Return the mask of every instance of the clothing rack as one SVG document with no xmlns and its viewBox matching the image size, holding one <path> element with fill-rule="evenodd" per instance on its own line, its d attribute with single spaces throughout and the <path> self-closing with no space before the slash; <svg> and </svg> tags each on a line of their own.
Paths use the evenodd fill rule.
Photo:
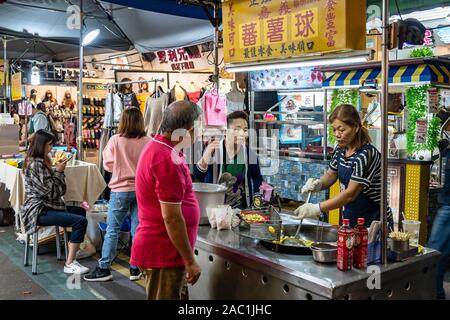
<svg viewBox="0 0 450 320">
<path fill-rule="evenodd" d="M 157 85 L 159 82 L 163 82 L 166 80 L 163 78 L 159 78 L 161 79 L 142 80 L 128 81 L 114 82 L 108 83 L 107 82 L 106 87 L 109 92 L 111 88 L 118 85 L 127 84 L 131 84 L 150 83 L 154 83 L 154 89 L 155 93 L 157 89 Z M 114 125 L 112 124 L 108 124 L 108 127 L 114 128 Z M 114 115 L 114 103 L 112 106 L 113 108 L 112 112 Z M 108 93 L 112 95 L 112 91 Z"/>
<path fill-rule="evenodd" d="M 113 122 L 114 116 L 112 116 L 111 119 L 112 123 L 106 124 L 106 128 L 102 128 L 102 136 L 101 142 L 99 150 L 98 162 L 98 166 L 102 174 L 104 175 L 104 171 L 102 163 L 102 152 L 104 148 L 109 140 L 112 131 L 116 129 L 116 127 Z M 113 101 L 113 96 L 112 98 L 113 93 L 112 88 L 118 85 L 127 84 L 153 83 L 154 83 L 155 93 L 159 83 L 165 82 L 165 78 L 157 78 L 159 79 L 141 80 L 129 81 L 111 82 L 106 84 L 107 91 L 111 96 L 111 101 Z M 114 115 L 114 103 L 112 103 L 112 115 Z M 106 140 L 103 136 L 106 135 Z M 82 122 L 80 119 L 80 123 Z"/>
</svg>

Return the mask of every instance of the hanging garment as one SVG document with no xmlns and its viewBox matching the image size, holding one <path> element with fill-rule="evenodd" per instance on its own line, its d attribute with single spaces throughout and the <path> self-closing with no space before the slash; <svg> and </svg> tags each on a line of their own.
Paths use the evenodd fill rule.
<svg viewBox="0 0 450 320">
<path fill-rule="evenodd" d="M 230 113 L 236 111 L 243 111 L 245 108 L 245 94 L 238 89 L 237 86 L 236 82 L 232 81 L 232 87 L 231 91 L 226 94 L 227 101 L 227 105 L 228 113 Z"/>
<path fill-rule="evenodd" d="M 154 134 L 158 133 L 159 128 L 162 120 L 164 110 L 169 104 L 169 98 L 170 94 L 163 94 L 158 98 L 152 98 L 150 97 L 147 99 L 144 116 L 144 122 L 145 130 L 148 136 L 154 135 Z"/>
<path fill-rule="evenodd" d="M 139 106 L 140 106 L 135 93 L 133 92 L 125 94 L 119 94 L 120 97 L 122 101 L 123 109 L 132 108 L 130 107 L 135 107 L 139 108 Z"/>
<path fill-rule="evenodd" d="M 169 102 L 172 103 L 176 101 L 190 100 L 189 99 L 186 91 L 183 87 L 175 85 L 170 92 L 170 97 Z"/>
<path fill-rule="evenodd" d="M 243 111 L 245 110 L 245 106 L 244 101 L 240 102 L 235 102 L 227 99 L 226 103 L 227 109 L 228 114 L 229 114 L 235 111 Z"/>
<path fill-rule="evenodd" d="M 114 94 L 108 93 L 105 100 L 105 115 L 103 128 L 111 128 L 115 126 L 119 123 L 123 108 L 122 100 L 118 94 Z"/>
<path fill-rule="evenodd" d="M 198 92 L 188 92 L 187 94 L 189 101 L 194 102 L 192 103 L 197 103 L 200 99 L 202 94 L 201 91 L 196 91 Z"/>
<path fill-rule="evenodd" d="M 138 101 L 140 110 L 142 113 L 143 114 L 145 113 L 145 109 L 146 103 L 147 100 L 150 95 L 151 94 L 147 91 L 143 91 L 143 92 L 139 94 L 136 96 Z"/>
<path fill-rule="evenodd" d="M 226 97 L 218 94 L 217 90 L 212 90 L 207 92 L 206 92 L 202 98 L 199 103 L 203 110 L 206 123 L 206 125 L 211 126 L 227 126 L 227 114 Z"/>
</svg>

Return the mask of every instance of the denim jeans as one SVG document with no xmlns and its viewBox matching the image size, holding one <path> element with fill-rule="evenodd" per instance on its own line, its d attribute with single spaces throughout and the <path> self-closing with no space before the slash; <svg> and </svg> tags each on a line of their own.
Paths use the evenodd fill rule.
<svg viewBox="0 0 450 320">
<path fill-rule="evenodd" d="M 71 243 L 78 244 L 83 242 L 86 231 L 87 225 L 86 213 L 84 209 L 79 207 L 66 206 L 67 211 L 63 211 L 49 210 L 45 211 L 38 217 L 37 224 L 39 226 L 50 226 L 71 227 L 72 229 L 70 240 Z"/>
<path fill-rule="evenodd" d="M 125 218 L 130 212 L 131 222 L 131 236 L 134 237 L 138 224 L 138 207 L 135 192 L 111 192 L 107 217 L 107 228 L 102 249 L 102 257 L 99 261 L 99 267 L 103 269 L 109 269 L 116 255 L 118 241 L 120 233 L 120 229 Z M 129 266 L 133 268 L 135 266 Z"/>
<path fill-rule="evenodd" d="M 437 215 L 434 220 L 430 238 L 427 246 L 441 252 L 442 256 L 438 265 L 437 274 L 437 297 L 442 299 L 443 297 L 445 300 L 445 292 L 443 286 L 444 277 L 446 269 L 446 265 L 450 254 L 450 206 L 444 204 L 438 211 Z"/>
</svg>

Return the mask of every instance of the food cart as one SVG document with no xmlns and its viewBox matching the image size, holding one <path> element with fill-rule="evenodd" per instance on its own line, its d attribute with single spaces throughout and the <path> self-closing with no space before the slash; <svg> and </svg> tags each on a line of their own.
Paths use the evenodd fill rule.
<svg viewBox="0 0 450 320">
<path fill-rule="evenodd" d="M 394 221 L 398 224 L 403 219 L 402 212 L 406 219 L 417 220 L 421 221 L 420 240 L 421 245 L 426 244 L 427 234 L 427 226 L 430 183 L 430 178 L 434 161 L 406 158 L 406 152 L 390 152 L 388 156 L 388 200 L 394 214 Z M 408 88 L 428 85 L 440 89 L 450 89 L 450 65 L 447 60 L 436 58 L 406 60 L 392 61 L 389 71 L 389 94 L 403 94 Z M 379 82 L 381 75 L 381 70 L 379 61 L 362 65 L 354 65 L 321 69 L 325 72 L 333 72 L 322 84 L 326 95 L 330 94 L 334 89 L 356 89 L 359 94 L 359 109 L 363 115 L 366 111 L 362 108 L 368 106 L 367 95 L 371 96 L 373 101 L 380 101 L 381 88 L 375 84 Z M 389 113 L 399 120 L 394 122 L 401 123 L 395 134 L 406 135 L 407 131 L 406 119 L 407 119 L 408 105 L 403 113 Z M 330 221 L 339 221 L 335 211 L 330 217 Z M 379 135 L 374 135 L 374 144 L 379 147 Z M 437 161 L 435 166 L 438 172 L 442 169 Z M 329 197 L 333 197 L 335 193 L 332 191 Z M 380 129 L 375 129 L 371 132 L 376 133 Z M 428 118 L 433 116 L 430 112 Z M 373 84 L 368 87 L 367 83 Z"/>
<path fill-rule="evenodd" d="M 190 299 L 246 299 L 277 300 L 313 300 L 336 299 L 380 300 L 385 299 L 434 299 L 436 292 L 436 265 L 440 256 L 438 252 L 425 248 L 423 253 L 402 262 L 390 262 L 386 265 L 372 266 L 365 270 L 356 269 L 345 272 L 338 271 L 335 264 L 321 264 L 314 262 L 311 255 L 296 255 L 276 253 L 264 247 L 256 240 L 241 236 L 232 230 L 218 231 L 207 226 L 200 226 L 194 255 L 202 269 L 202 275 L 196 285 L 189 289 Z"/>
</svg>

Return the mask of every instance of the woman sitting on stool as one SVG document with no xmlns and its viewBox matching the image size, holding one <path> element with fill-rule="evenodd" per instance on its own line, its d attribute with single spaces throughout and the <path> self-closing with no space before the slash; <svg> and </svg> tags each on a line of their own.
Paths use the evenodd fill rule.
<svg viewBox="0 0 450 320">
<path fill-rule="evenodd" d="M 86 232 L 87 224 L 86 213 L 82 208 L 76 207 L 66 207 L 62 197 L 66 193 L 65 172 L 66 162 L 56 163 L 56 170 L 52 170 L 52 162 L 49 156 L 56 138 L 52 133 L 41 129 L 35 133 L 25 159 L 24 167 L 26 199 L 23 207 L 20 213 L 22 219 L 26 234 L 32 234 L 36 232 L 39 226 L 50 226 L 71 227 L 72 231 L 68 248 L 67 259 L 64 268 L 64 272 L 70 274 L 83 274 L 89 272 L 89 269 L 78 263 L 75 259 L 78 250 Z"/>
</svg>

